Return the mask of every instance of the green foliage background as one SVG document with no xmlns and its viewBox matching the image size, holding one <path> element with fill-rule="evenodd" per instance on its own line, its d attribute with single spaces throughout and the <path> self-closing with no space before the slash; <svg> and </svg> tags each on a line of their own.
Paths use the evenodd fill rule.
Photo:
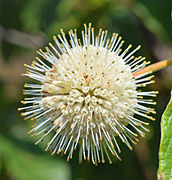
<svg viewBox="0 0 172 180">
<path fill-rule="evenodd" d="M 74 157 L 68 164 L 65 160 L 65 157 L 56 156 L 52 157 L 44 151 L 45 143 L 38 146 L 34 146 L 35 139 L 31 139 L 27 133 L 32 124 L 28 121 L 24 121 L 16 109 L 21 106 L 20 101 L 22 97 L 22 89 L 25 79 L 19 76 L 24 70 L 23 64 L 26 63 L 30 64 L 36 55 L 36 49 L 43 47 L 52 39 L 52 35 L 57 35 L 62 27 L 65 32 L 73 28 L 83 29 L 83 23 L 87 23 L 91 22 L 96 29 L 101 28 L 109 30 L 109 33 L 116 32 L 120 33 L 128 46 L 131 42 L 135 48 L 138 44 L 142 44 L 142 49 L 136 54 L 145 56 L 153 62 L 172 57 L 172 23 L 171 18 L 172 0 L 85 0 L 0 0 L 0 179 L 5 180 L 28 180 L 32 179 L 41 180 L 98 180 L 96 179 L 104 180 L 108 178 L 108 180 L 120 179 L 121 180 L 151 180 L 156 179 L 156 174 L 158 167 L 158 155 L 160 136 L 160 118 L 164 110 L 169 98 L 172 85 L 172 69 L 168 68 L 162 72 L 156 73 L 156 83 L 150 86 L 151 89 L 159 90 L 160 94 L 157 99 L 157 104 L 156 108 L 157 112 L 156 118 L 156 122 L 150 122 L 150 133 L 147 134 L 145 139 L 141 139 L 140 143 L 135 147 L 133 151 L 129 151 L 124 145 L 121 145 L 122 153 L 122 162 L 114 160 L 112 165 L 106 164 L 101 164 L 97 167 L 85 162 L 80 166 L 77 161 L 78 155 L 76 151 Z"/>
</svg>

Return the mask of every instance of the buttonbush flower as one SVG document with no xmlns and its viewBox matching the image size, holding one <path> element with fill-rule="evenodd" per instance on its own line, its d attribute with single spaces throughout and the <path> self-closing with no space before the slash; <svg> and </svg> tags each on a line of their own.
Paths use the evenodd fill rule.
<svg viewBox="0 0 172 180">
<path fill-rule="evenodd" d="M 130 150 L 132 150 L 132 144 L 136 144 L 139 141 L 137 135 L 145 136 L 144 132 L 149 130 L 145 126 L 150 124 L 139 119 L 140 117 L 155 120 L 149 113 L 155 113 L 154 109 L 148 106 L 155 104 L 151 97 L 156 97 L 157 91 L 139 91 L 144 87 L 154 82 L 152 79 L 154 76 L 147 72 L 137 75 L 138 72 L 151 62 L 145 60 L 145 56 L 134 57 L 133 54 L 140 49 L 140 45 L 133 50 L 129 51 L 132 47 L 130 44 L 124 51 L 121 48 L 124 42 L 117 33 L 113 33 L 109 39 L 107 36 L 108 32 L 100 29 L 97 36 L 95 35 L 94 28 L 89 25 L 84 24 L 85 30 L 82 31 L 80 40 L 78 37 L 76 29 L 70 30 L 68 38 L 63 31 L 57 37 L 53 36 L 54 44 L 49 43 L 49 47 L 45 47 L 45 51 L 41 50 L 37 51 L 39 55 L 31 65 L 25 65 L 27 68 L 25 75 L 37 81 L 33 84 L 29 83 L 25 84 L 24 95 L 28 96 L 20 103 L 26 105 L 18 110 L 22 111 L 21 115 L 28 119 L 34 120 L 35 124 L 29 132 L 32 136 L 43 135 L 35 144 L 41 143 L 48 134 L 52 134 L 45 151 L 50 151 L 53 156 L 56 153 L 67 154 L 67 161 L 72 158 L 75 149 L 79 148 L 79 162 L 86 159 L 96 165 L 101 162 L 104 163 L 106 158 L 112 164 L 111 155 L 116 157 L 120 160 L 119 154 L 121 150 L 119 146 L 119 140 L 127 145 Z"/>
</svg>

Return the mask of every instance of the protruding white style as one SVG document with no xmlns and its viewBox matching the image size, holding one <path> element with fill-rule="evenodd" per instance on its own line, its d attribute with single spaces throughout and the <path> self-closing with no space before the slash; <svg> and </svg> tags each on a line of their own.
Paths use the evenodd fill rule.
<svg viewBox="0 0 172 180">
<path fill-rule="evenodd" d="M 34 84 L 25 84 L 24 94 L 28 96 L 21 102 L 26 106 L 18 109 L 24 111 L 20 114 L 27 119 L 35 120 L 34 128 L 28 132 L 35 136 L 42 134 L 42 136 L 35 144 L 41 143 L 48 134 L 51 134 L 51 138 L 47 146 L 46 150 L 51 151 L 52 155 L 61 153 L 67 155 L 67 160 L 71 159 L 75 149 L 79 146 L 79 162 L 86 159 L 96 165 L 101 162 L 105 162 L 105 155 L 111 164 L 112 162 L 110 153 L 120 159 L 119 154 L 121 151 L 119 146 L 120 140 L 127 145 L 130 150 L 132 150 L 131 144 L 135 144 L 139 141 L 137 135 L 145 136 L 144 131 L 149 131 L 144 126 L 149 124 L 141 120 L 144 118 L 155 120 L 148 113 L 155 113 L 154 109 L 147 106 L 156 104 L 148 97 L 156 97 L 157 91 L 151 91 L 141 92 L 139 89 L 154 82 L 150 73 L 146 73 L 136 76 L 133 75 L 148 64 L 144 57 L 134 57 L 133 54 L 140 49 L 140 46 L 130 52 L 131 44 L 123 52 L 121 48 L 124 42 L 118 34 L 114 33 L 110 39 L 107 38 L 107 32 L 100 29 L 96 37 L 93 29 L 89 23 L 89 26 L 84 25 L 85 29 L 81 34 L 82 40 L 78 39 L 77 30 L 70 30 L 67 39 L 62 29 L 60 34 L 57 39 L 54 35 L 55 45 L 49 44 L 50 48 L 46 47 L 46 53 L 39 49 L 38 53 L 42 58 L 37 57 L 35 61 L 30 65 L 25 65 L 27 68 L 25 75 L 39 82 Z"/>
</svg>

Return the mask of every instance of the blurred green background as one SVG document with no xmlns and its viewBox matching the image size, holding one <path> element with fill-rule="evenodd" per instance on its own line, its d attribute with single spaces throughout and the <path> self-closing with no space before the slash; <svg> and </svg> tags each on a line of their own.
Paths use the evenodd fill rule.
<svg viewBox="0 0 172 180">
<path fill-rule="evenodd" d="M 113 180 L 152 180 L 156 179 L 156 174 L 158 166 L 158 152 L 160 137 L 160 122 L 161 116 L 170 97 L 170 90 L 172 86 L 172 68 L 168 68 L 160 72 L 156 73 L 156 83 L 149 88 L 159 90 L 156 109 L 157 111 L 156 122 L 150 122 L 150 133 L 147 133 L 146 138 L 142 138 L 139 144 L 135 147 L 133 151 L 129 151 L 125 145 L 121 145 L 122 152 L 121 156 L 122 162 L 114 160 L 112 165 L 106 164 L 100 164 L 97 168 L 90 163 L 85 162 L 81 165 L 78 164 L 78 154 L 76 151 L 73 159 L 68 163 L 65 158 L 57 155 L 53 157 L 44 151 L 45 143 L 36 146 L 34 145 L 35 139 L 31 139 L 27 133 L 31 126 L 31 122 L 25 121 L 21 118 L 17 108 L 21 106 L 20 101 L 23 97 L 22 92 L 23 85 L 27 78 L 21 78 L 20 74 L 24 72 L 24 63 L 30 64 L 36 55 L 35 51 L 39 48 L 44 46 L 50 41 L 52 41 L 52 35 L 57 35 L 62 27 L 65 32 L 73 28 L 83 29 L 83 23 L 87 23 L 91 22 L 96 29 L 101 28 L 109 30 L 109 33 L 118 32 L 126 42 L 126 45 L 132 43 L 134 47 L 141 43 L 142 49 L 136 54 L 145 56 L 154 63 L 167 58 L 172 58 L 172 22 L 171 18 L 172 0 L 70 0 L 0 0 L 0 180 L 106 180 L 104 179 Z"/>
</svg>

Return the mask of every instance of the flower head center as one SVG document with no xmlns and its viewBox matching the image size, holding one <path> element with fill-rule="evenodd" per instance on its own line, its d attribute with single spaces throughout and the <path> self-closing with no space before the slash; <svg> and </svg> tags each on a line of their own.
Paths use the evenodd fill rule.
<svg viewBox="0 0 172 180">
<path fill-rule="evenodd" d="M 67 117 L 70 121 L 69 127 L 77 120 L 79 125 L 85 126 L 88 125 L 89 127 L 93 125 L 97 132 L 100 124 L 110 131 L 112 125 L 117 127 L 116 119 L 120 122 L 127 124 L 125 117 L 129 114 L 133 114 L 132 110 L 137 106 L 137 94 L 135 82 L 131 73 L 130 67 L 124 63 L 124 61 L 117 56 L 114 52 L 111 52 L 102 47 L 97 47 L 90 45 L 87 47 L 76 47 L 71 49 L 69 54 L 63 54 L 57 63 L 53 67 L 53 72 L 52 70 L 46 75 L 47 77 L 42 89 L 53 96 L 43 97 L 41 103 L 44 108 L 54 108 L 54 114 L 62 114 L 64 118 L 60 118 L 60 121 L 65 121 Z M 83 131 L 83 136 L 87 135 Z M 57 126 L 59 124 L 56 119 Z"/>
</svg>

